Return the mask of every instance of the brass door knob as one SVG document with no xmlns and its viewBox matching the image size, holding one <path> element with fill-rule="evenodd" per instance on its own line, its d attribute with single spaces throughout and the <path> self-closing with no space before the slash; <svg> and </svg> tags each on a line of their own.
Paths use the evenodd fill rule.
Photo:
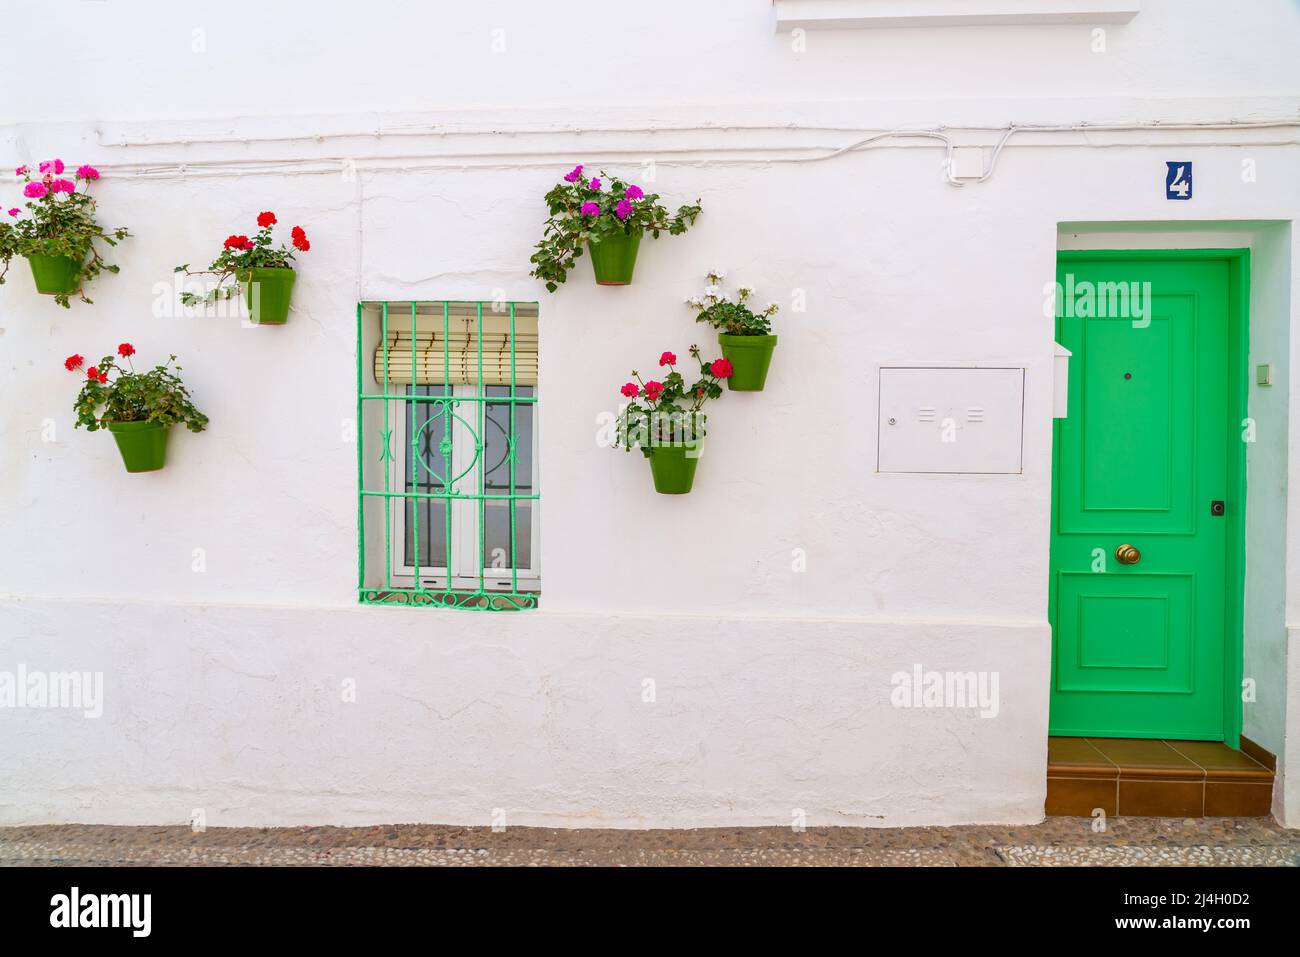
<svg viewBox="0 0 1300 957">
<path fill-rule="evenodd" d="M 1116 548 L 1115 553 L 1116 560 L 1122 564 L 1127 565 L 1133 565 L 1138 563 L 1141 558 L 1141 553 L 1137 548 L 1129 544 L 1121 544 Z"/>
</svg>

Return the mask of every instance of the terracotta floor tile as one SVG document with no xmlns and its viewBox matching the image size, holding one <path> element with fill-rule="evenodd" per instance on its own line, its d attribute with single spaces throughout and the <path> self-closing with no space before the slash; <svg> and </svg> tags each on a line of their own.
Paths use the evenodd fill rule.
<svg viewBox="0 0 1300 957">
<path fill-rule="evenodd" d="M 1241 779 L 1245 778 L 1271 782 L 1273 775 L 1271 771 L 1247 755 L 1218 742 L 1184 741 L 1170 741 L 1165 742 L 1173 749 L 1206 770 L 1209 778 Z"/>
<path fill-rule="evenodd" d="M 1066 775 L 1113 779 L 1118 776 L 1118 767 L 1106 758 L 1085 739 L 1050 737 L 1049 742 L 1048 771 L 1049 777 Z"/>
<path fill-rule="evenodd" d="M 1047 794 L 1044 813 L 1049 816 L 1091 817 L 1095 808 L 1102 808 L 1107 815 L 1114 816 L 1117 812 L 1117 788 L 1115 779 L 1049 776 L 1047 782 Z"/>
<path fill-rule="evenodd" d="M 1207 817 L 1265 816 L 1271 813 L 1273 783 L 1257 783 L 1242 781 L 1221 781 L 1207 780 L 1205 788 L 1205 813 Z"/>
<path fill-rule="evenodd" d="M 1204 771 L 1196 764 L 1176 751 L 1165 742 L 1158 740 L 1132 739 L 1089 738 L 1089 742 L 1101 753 L 1120 768 L 1120 778 L 1131 777 L 1156 777 L 1173 776 L 1191 779 L 1204 776 Z"/>
<path fill-rule="evenodd" d="M 1243 735 L 1240 740 L 1242 752 L 1251 757 L 1270 770 L 1276 771 L 1276 756 L 1255 742 Z"/>
<path fill-rule="evenodd" d="M 1205 799 L 1205 786 L 1203 780 L 1125 780 L 1122 771 L 1119 783 L 1118 814 L 1124 816 L 1148 816 L 1199 817 L 1204 815 Z"/>
</svg>

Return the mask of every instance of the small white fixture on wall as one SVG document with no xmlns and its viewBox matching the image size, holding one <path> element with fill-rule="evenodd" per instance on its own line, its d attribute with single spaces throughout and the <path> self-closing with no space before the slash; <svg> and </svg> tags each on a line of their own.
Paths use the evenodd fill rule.
<svg viewBox="0 0 1300 957">
<path fill-rule="evenodd" d="M 1024 369 L 997 367 L 886 367 L 880 369 L 880 417 L 878 431 L 878 471 L 913 473 L 1022 473 Z"/>
</svg>

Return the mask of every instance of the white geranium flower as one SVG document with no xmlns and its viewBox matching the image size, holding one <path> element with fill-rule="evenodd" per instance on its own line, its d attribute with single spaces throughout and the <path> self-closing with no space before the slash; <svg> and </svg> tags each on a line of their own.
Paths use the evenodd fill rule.
<svg viewBox="0 0 1300 957">
<path fill-rule="evenodd" d="M 706 297 L 713 299 L 717 299 L 720 292 L 720 287 L 714 283 L 705 288 L 704 292 Z"/>
</svg>

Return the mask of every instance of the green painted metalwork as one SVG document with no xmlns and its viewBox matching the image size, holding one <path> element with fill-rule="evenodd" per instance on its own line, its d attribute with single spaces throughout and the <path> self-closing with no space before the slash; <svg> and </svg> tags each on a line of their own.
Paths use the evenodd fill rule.
<svg viewBox="0 0 1300 957">
<path fill-rule="evenodd" d="M 509 303 L 509 395 L 490 395 L 484 383 L 484 303 L 480 302 L 410 302 L 410 385 L 405 393 L 394 387 L 390 367 L 389 301 L 359 303 L 357 312 L 358 564 L 359 602 L 504 612 L 538 607 L 538 591 L 519 588 L 518 513 L 520 504 L 539 501 L 540 495 L 529 477 L 527 494 L 520 491 L 516 473 L 518 462 L 517 406 L 537 405 L 537 395 L 518 394 L 516 351 L 516 303 Z M 454 394 L 451 364 L 451 306 L 472 306 L 475 329 L 477 375 L 473 394 Z M 420 306 L 440 306 L 442 314 L 442 395 L 419 393 L 436 383 L 421 383 L 416 355 Z M 502 580 L 492 587 L 487 574 L 487 504 L 502 503 L 509 509 L 510 583 L 507 591 Z M 454 570 L 453 502 L 472 502 L 477 515 L 477 573 L 472 576 Z M 509 490 L 501 495 L 501 480 L 495 480 L 494 491 L 488 491 L 487 436 L 490 403 L 508 405 L 508 434 L 503 435 Z M 366 502 L 375 499 L 382 501 L 384 566 L 382 586 L 366 580 Z M 437 524 L 426 526 L 431 565 L 421 563 L 420 503 L 441 502 L 445 568 L 438 568 L 431 537 Z M 395 401 L 404 405 L 410 442 L 400 483 L 395 487 L 392 476 L 402 442 L 393 442 L 394 423 L 389 413 Z M 408 523 L 406 545 L 411 551 L 398 575 L 394 573 L 395 513 Z M 378 307 L 380 366 L 375 366 L 373 350 L 366 348 L 366 309 Z M 367 487 L 366 446 L 378 450 L 377 463 L 383 479 Z M 366 389 L 367 367 L 372 381 L 382 367 L 382 381 L 378 390 Z M 366 411 L 376 403 L 382 405 L 382 417 L 375 415 L 368 431 Z M 429 458 L 436 454 L 442 458 L 441 476 Z M 500 421 L 490 422 L 499 431 Z"/>
</svg>

